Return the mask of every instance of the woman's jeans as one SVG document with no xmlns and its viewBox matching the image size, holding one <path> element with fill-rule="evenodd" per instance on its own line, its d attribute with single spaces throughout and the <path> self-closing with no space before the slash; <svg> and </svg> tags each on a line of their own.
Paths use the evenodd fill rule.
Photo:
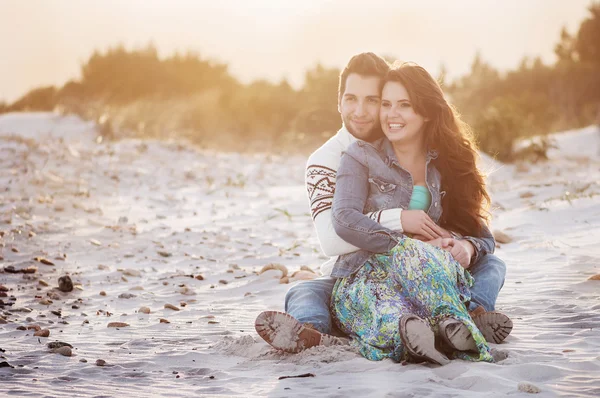
<svg viewBox="0 0 600 398">
<path fill-rule="evenodd" d="M 285 311 L 302 323 L 312 324 L 319 332 L 330 334 L 332 329 L 329 307 L 333 288 L 337 279 L 330 277 L 321 277 L 316 279 L 299 283 L 291 288 L 285 296 Z M 476 281 L 471 290 L 472 297 L 467 310 L 472 311 L 481 305 L 486 311 L 493 311 L 500 290 L 504 283 L 506 271 L 506 264 L 493 254 L 487 254 L 482 257 L 468 269 Z"/>
</svg>

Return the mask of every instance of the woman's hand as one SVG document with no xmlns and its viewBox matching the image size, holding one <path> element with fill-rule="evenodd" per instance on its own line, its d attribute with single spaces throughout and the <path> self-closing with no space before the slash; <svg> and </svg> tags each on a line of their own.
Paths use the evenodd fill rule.
<svg viewBox="0 0 600 398">
<path fill-rule="evenodd" d="M 427 239 L 425 236 L 416 234 L 417 235 L 412 235 L 411 238 L 414 239 L 419 240 L 425 242 L 427 242 L 431 239 Z M 443 232 L 443 236 L 442 234 L 441 238 L 451 238 L 453 237 L 451 233 L 445 229 L 441 227 L 440 228 Z"/>
<path fill-rule="evenodd" d="M 426 241 L 428 241 L 443 237 L 447 231 L 437 225 L 427 214 L 427 213 L 421 210 L 403 210 L 401 213 L 401 222 L 404 233 L 412 234 L 414 236 L 422 237 Z"/>
<path fill-rule="evenodd" d="M 474 248 L 472 244 L 468 241 L 463 240 L 459 240 L 452 238 L 439 238 L 426 242 L 449 252 L 456 261 L 464 268 L 468 269 L 470 265 L 472 257 L 474 253 Z"/>
</svg>

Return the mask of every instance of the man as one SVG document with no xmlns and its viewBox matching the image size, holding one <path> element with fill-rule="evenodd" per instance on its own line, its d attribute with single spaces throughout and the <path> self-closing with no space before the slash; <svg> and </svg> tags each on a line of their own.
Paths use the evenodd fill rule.
<svg viewBox="0 0 600 398">
<path fill-rule="evenodd" d="M 329 276 L 338 256 L 358 250 L 358 248 L 344 241 L 335 233 L 331 220 L 331 209 L 335 187 L 336 172 L 339 166 L 342 153 L 354 140 L 372 141 L 382 136 L 379 119 L 380 97 L 380 83 L 390 68 L 385 60 L 372 53 L 363 53 L 353 56 L 340 75 L 338 91 L 338 110 L 341 114 L 343 125 L 339 131 L 309 157 L 306 169 L 306 184 L 312 216 L 322 251 L 331 258 L 320 267 L 324 277 L 296 284 L 288 292 L 285 299 L 285 314 L 273 311 L 262 312 L 256 319 L 255 326 L 260 336 L 275 348 L 288 352 L 297 352 L 313 346 L 342 344 L 342 340 L 332 335 L 332 328 L 329 304 L 336 279 Z M 469 269 L 475 279 L 469 309 L 476 324 L 488 341 L 499 343 L 512 331 L 512 321 L 504 315 L 493 311 L 499 291 L 503 284 L 506 270 L 505 264 L 493 254 L 495 243 L 490 233 L 483 238 L 466 237 L 458 240 L 472 256 Z M 402 230 L 402 209 L 389 209 L 368 214 L 375 220 L 391 230 Z M 439 332 L 443 334 L 444 341 L 456 342 L 458 347 L 465 344 L 460 339 L 470 336 L 464 325 L 457 321 L 444 323 Z M 451 234 L 447 233 L 439 238 L 449 238 Z"/>
</svg>

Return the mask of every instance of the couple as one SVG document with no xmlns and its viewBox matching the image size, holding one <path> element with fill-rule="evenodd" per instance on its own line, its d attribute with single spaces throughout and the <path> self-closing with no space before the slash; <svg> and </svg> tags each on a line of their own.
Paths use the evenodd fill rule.
<svg viewBox="0 0 600 398">
<path fill-rule="evenodd" d="M 332 321 L 368 359 L 416 360 L 444 364 L 451 358 L 492 361 L 487 342 L 501 343 L 512 330 L 512 322 L 506 315 L 494 311 L 495 302 L 504 281 L 505 264 L 493 254 L 495 242 L 485 223 L 486 215 L 484 203 L 490 203 L 483 179 L 476 166 L 476 151 L 467 130 L 445 98 L 439 84 L 420 66 L 409 63 L 391 67 L 373 52 L 353 56 L 340 76 L 338 106 L 344 124 L 338 133 L 310 156 L 307 166 L 306 181 L 312 215 L 322 250 L 332 258 L 320 267 L 324 277 L 298 284 L 290 289 L 285 298 L 286 314 L 268 310 L 257 317 L 255 327 L 260 336 L 275 348 L 288 352 L 298 352 L 311 346 L 340 344 L 342 340 L 332 334 Z"/>
</svg>

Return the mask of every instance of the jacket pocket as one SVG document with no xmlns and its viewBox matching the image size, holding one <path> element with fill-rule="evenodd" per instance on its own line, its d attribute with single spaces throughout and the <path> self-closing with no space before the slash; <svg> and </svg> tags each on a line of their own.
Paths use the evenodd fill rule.
<svg viewBox="0 0 600 398">
<path fill-rule="evenodd" d="M 376 187 L 380 193 L 388 193 L 394 191 L 396 187 L 396 184 L 390 183 L 373 177 L 368 179 L 368 181 Z"/>
</svg>

